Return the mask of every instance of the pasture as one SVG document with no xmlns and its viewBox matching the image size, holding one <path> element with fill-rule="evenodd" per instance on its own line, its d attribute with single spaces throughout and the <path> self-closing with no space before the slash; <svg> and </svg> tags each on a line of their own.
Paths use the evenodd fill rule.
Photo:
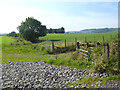
<svg viewBox="0 0 120 90">
<path fill-rule="evenodd" d="M 75 45 L 75 38 L 77 38 L 77 42 L 78 41 L 81 43 L 85 43 L 85 37 L 88 43 L 89 42 L 103 42 L 103 35 L 104 37 L 104 42 L 107 42 L 111 44 L 110 47 L 112 47 L 112 45 L 113 41 L 117 40 L 117 32 L 114 33 L 84 33 L 62 34 L 48 34 L 44 37 L 39 37 L 39 41 L 36 43 L 31 43 L 27 41 L 23 40 L 21 41 L 23 42 L 18 42 L 16 41 L 20 39 L 18 38 L 13 38 L 5 36 L 2 36 L 1 40 L 2 38 L 2 63 L 14 62 L 23 61 L 27 62 L 28 61 L 34 62 L 39 61 L 43 61 L 50 64 L 61 65 L 69 66 L 69 67 L 81 69 L 93 69 L 93 68 L 97 70 L 101 69 L 100 65 L 98 64 L 103 64 L 103 62 L 102 62 L 106 54 L 101 55 L 103 56 L 98 55 L 100 54 L 95 52 L 98 52 L 103 51 L 103 48 L 99 47 L 98 48 L 94 48 L 92 52 L 90 50 L 91 54 L 90 56 L 90 60 L 89 62 L 82 56 L 83 55 L 74 51 L 65 52 L 65 53 L 54 54 L 50 54 L 47 52 L 51 49 L 47 47 L 52 45 L 51 41 L 54 41 L 55 46 L 60 47 L 64 47 L 64 42 L 66 38 L 67 43 L 67 47 L 69 45 Z M 111 53 L 110 56 L 111 59 L 110 59 L 114 69 L 118 68 L 117 67 L 117 62 L 113 64 L 113 61 L 118 61 L 116 60 L 112 60 L 114 59 L 112 58 L 117 59 L 117 54 L 113 57 Z M 21 44 L 24 42 L 27 44 L 25 45 Z M 102 67 L 105 68 L 107 67 L 103 65 Z M 105 62 L 106 63 L 107 63 L 107 57 Z M 10 44 L 13 43 L 13 45 Z M 109 65 L 108 64 L 104 64 L 107 65 Z M 88 50 L 90 49 L 85 49 Z M 17 43 L 19 44 L 16 44 Z M 98 66 L 95 66 L 96 65 Z"/>
<path fill-rule="evenodd" d="M 114 33 L 76 33 L 62 34 L 48 34 L 44 37 L 39 37 L 40 40 L 46 40 L 61 41 L 61 42 L 64 41 L 66 38 L 67 42 L 74 42 L 76 37 L 77 39 L 77 40 L 81 42 L 85 40 L 85 36 L 87 41 L 91 41 L 93 42 L 96 41 L 94 42 L 102 41 L 103 37 L 103 35 L 106 42 L 111 42 L 111 36 L 113 39 L 117 39 L 118 35 L 118 33 L 116 32 L 112 32 Z"/>
</svg>

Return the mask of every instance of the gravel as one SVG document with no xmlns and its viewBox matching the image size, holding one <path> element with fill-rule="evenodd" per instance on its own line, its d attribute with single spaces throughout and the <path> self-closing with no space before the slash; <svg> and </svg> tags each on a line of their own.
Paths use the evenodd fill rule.
<svg viewBox="0 0 120 90">
<path fill-rule="evenodd" d="M 75 81 L 80 80 L 85 77 L 107 77 L 110 75 L 107 73 L 101 73 L 103 74 L 97 73 L 91 73 L 87 70 L 83 70 L 75 69 L 64 66 L 51 65 L 43 62 L 17 62 L 13 63 L 12 62 L 8 63 L 4 63 L 0 68 L 2 67 L 2 76 L 0 84 L 2 87 L 2 89 L 7 88 L 40 88 L 66 88 L 66 84 L 69 82 L 77 82 Z M 118 85 L 120 82 L 120 81 L 109 81 L 111 82 L 107 82 L 105 86 L 102 86 L 105 88 L 120 88 L 120 86 Z M 71 86 L 71 87 L 76 88 L 91 88 L 84 84 L 81 84 L 76 86 L 72 85 Z M 96 84 L 98 87 L 103 87 L 101 86 L 100 86 L 100 82 L 97 82 Z M 93 86 L 95 86 L 94 84 Z"/>
</svg>

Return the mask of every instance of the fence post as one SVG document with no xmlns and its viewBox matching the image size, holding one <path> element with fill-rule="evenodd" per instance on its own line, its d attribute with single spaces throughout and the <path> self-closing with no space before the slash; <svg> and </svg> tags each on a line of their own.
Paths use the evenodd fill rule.
<svg viewBox="0 0 120 90">
<path fill-rule="evenodd" d="M 74 50 L 74 43 L 72 41 L 72 47 Z M 72 51 L 74 51 L 73 49 Z"/>
<path fill-rule="evenodd" d="M 89 47 L 89 43 L 87 41 L 87 49 Z"/>
<path fill-rule="evenodd" d="M 95 35 L 94 37 L 94 45 L 95 43 Z"/>
<path fill-rule="evenodd" d="M 88 52 L 88 55 L 87 58 L 89 62 L 89 50 Z"/>
<path fill-rule="evenodd" d="M 85 38 L 85 44 L 87 41 L 86 36 Z"/>
<path fill-rule="evenodd" d="M 104 54 L 105 52 L 105 42 L 104 44 Z"/>
<path fill-rule="evenodd" d="M 77 44 L 77 48 L 80 49 L 80 46 L 78 41 Z"/>
<path fill-rule="evenodd" d="M 52 41 L 52 49 L 54 52 L 54 41 Z"/>
<path fill-rule="evenodd" d="M 75 38 L 75 48 L 77 48 L 77 38 Z"/>
<path fill-rule="evenodd" d="M 57 61 L 58 58 L 57 54 L 57 52 L 55 57 Z"/>
<path fill-rule="evenodd" d="M 107 50 L 108 60 L 108 64 L 110 64 L 109 57 L 109 44 L 107 42 Z"/>
<path fill-rule="evenodd" d="M 65 49 L 66 47 L 66 38 L 65 40 Z"/>
<path fill-rule="evenodd" d="M 103 45 L 104 43 L 104 35 L 103 37 Z"/>
</svg>

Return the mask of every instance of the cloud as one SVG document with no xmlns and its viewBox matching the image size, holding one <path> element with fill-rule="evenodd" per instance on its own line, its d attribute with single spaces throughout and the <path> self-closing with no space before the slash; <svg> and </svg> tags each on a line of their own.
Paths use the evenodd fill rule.
<svg viewBox="0 0 120 90">
<path fill-rule="evenodd" d="M 1 12 L 0 17 L 0 21 L 1 19 L 0 25 L 2 25 L 0 28 L 1 28 L 0 33 L 4 33 L 14 31 L 18 32 L 16 27 L 20 25 L 21 22 L 25 20 L 25 18 L 29 17 L 33 17 L 32 16 L 36 19 L 37 19 L 42 22 L 42 24 L 46 25 L 46 26 L 48 25 L 49 27 L 52 26 L 50 27 L 54 26 L 50 23 L 57 22 L 56 20 L 59 20 L 56 18 L 59 18 L 58 14 L 59 15 L 61 16 L 63 14 L 58 11 L 51 11 L 53 10 L 49 11 L 40 9 L 36 9 L 28 7 L 18 7 L 5 4 L 0 4 L 0 10 Z"/>
<path fill-rule="evenodd" d="M 108 27 L 117 27 L 118 23 L 117 25 L 117 19 L 106 17 L 98 17 L 100 18 L 96 17 L 92 17 L 94 18 L 89 17 L 77 16 L 78 17 L 74 16 L 65 16 L 67 17 L 63 16 L 59 16 L 57 17 L 52 18 L 48 17 L 46 19 L 48 20 L 43 19 L 42 21 L 47 25 L 47 28 L 52 28 L 65 27 L 66 31 L 77 31 L 88 28 L 93 28 Z"/>
<path fill-rule="evenodd" d="M 107 17 L 109 18 L 106 17 L 102 18 L 96 18 L 98 17 L 94 18 L 88 17 L 84 17 L 78 16 L 80 17 L 68 17 L 69 22 L 64 23 L 64 25 L 66 25 L 67 32 L 68 31 L 72 30 L 70 29 L 77 31 L 84 29 L 90 28 L 94 28 L 107 27 L 117 27 L 118 23 L 117 25 L 117 19 L 111 18 Z M 69 24 L 66 24 L 67 23 Z"/>
<path fill-rule="evenodd" d="M 0 33 L 10 33 L 8 32 L 14 31 L 18 32 L 16 27 L 23 21 L 25 20 L 25 18 L 33 16 L 36 19 L 42 22 L 42 24 L 47 26 L 47 28 L 56 28 L 65 27 L 66 31 L 73 31 L 73 30 L 77 31 L 83 29 L 89 28 L 93 28 L 106 27 L 117 27 L 118 25 L 117 18 L 113 17 L 108 13 L 99 13 L 87 11 L 85 11 L 81 12 L 85 14 L 85 16 L 74 16 L 64 15 L 64 13 L 56 10 L 50 10 L 39 8 L 35 9 L 37 8 L 27 7 L 28 6 L 24 7 L 14 5 L 4 4 L 6 3 L 1 3 L 0 6 L 0 12 L 1 10 L 0 18 L 1 22 L 0 23 L 1 27 L 0 28 Z M 20 1 L 21 3 L 21 0 Z"/>
<path fill-rule="evenodd" d="M 112 14 L 107 13 L 97 12 L 87 11 L 83 11 L 81 12 L 90 17 L 108 17 Z"/>
</svg>

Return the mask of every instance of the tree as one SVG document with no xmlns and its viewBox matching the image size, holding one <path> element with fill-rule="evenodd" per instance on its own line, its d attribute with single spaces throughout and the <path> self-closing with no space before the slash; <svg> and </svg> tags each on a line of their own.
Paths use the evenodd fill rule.
<svg viewBox="0 0 120 90">
<path fill-rule="evenodd" d="M 65 30 L 62 26 L 61 29 L 61 33 L 65 33 Z"/>
<path fill-rule="evenodd" d="M 47 29 L 45 25 L 42 25 L 41 27 L 41 31 L 40 36 L 45 36 L 47 32 Z"/>
<path fill-rule="evenodd" d="M 12 33 L 7 34 L 7 36 L 16 37 L 18 36 L 15 31 L 10 32 Z"/>
<path fill-rule="evenodd" d="M 37 20 L 32 17 L 27 17 L 29 18 L 26 18 L 25 22 L 22 22 L 20 26 L 17 27 L 17 28 L 21 34 L 21 35 L 24 39 L 28 41 L 34 42 L 39 39 L 38 38 L 38 37 L 43 36 L 45 36 L 47 32 L 45 31 L 47 31 L 46 26 L 41 25 L 41 22 Z"/>
<path fill-rule="evenodd" d="M 57 29 L 51 29 L 53 28 L 48 29 L 47 33 L 65 33 L 65 29 L 62 27 Z"/>
</svg>

